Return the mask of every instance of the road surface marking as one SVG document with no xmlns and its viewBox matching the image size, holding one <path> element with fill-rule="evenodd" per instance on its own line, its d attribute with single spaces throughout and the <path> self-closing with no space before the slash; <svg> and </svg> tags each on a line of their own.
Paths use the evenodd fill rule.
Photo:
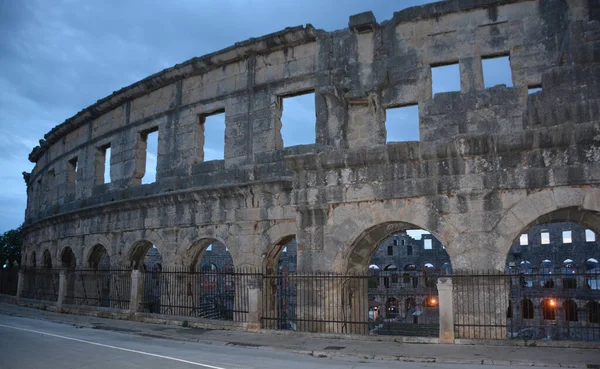
<svg viewBox="0 0 600 369">
<path fill-rule="evenodd" d="M 173 357 L 155 354 L 126 348 L 103 344 L 99 343 L 75 338 L 63 336 L 55 334 L 39 331 L 11 326 L 0 324 L 0 327 L 8 328 L 30 332 L 65 339 L 89 344 L 113 349 L 135 353 L 145 355 L 156 357 L 164 359 L 176 361 L 193 365 L 214 369 L 226 369 L 226 368 L 214 366 L 210 365 L 186 360 Z"/>
</svg>

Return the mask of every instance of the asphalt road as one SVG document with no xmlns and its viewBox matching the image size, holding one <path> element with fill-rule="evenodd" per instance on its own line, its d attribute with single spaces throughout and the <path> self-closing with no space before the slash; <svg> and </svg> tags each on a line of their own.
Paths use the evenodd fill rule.
<svg viewBox="0 0 600 369">
<path fill-rule="evenodd" d="M 487 369 L 495 366 L 456 365 L 429 363 L 415 363 L 339 358 L 319 358 L 311 356 L 279 351 L 268 351 L 249 348 L 213 345 L 159 339 L 109 331 L 104 331 L 20 317 L 2 315 L 0 322 L 0 369 L 22 368 L 31 369 L 75 369 L 160 368 L 183 369 L 196 368 L 227 369 L 255 368 L 300 369 L 323 368 L 329 369 L 342 368 L 393 368 L 414 369 L 418 368 Z"/>
</svg>

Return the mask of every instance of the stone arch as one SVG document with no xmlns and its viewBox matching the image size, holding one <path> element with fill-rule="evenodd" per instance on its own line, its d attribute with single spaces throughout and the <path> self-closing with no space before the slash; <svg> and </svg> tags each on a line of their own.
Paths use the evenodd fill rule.
<svg viewBox="0 0 600 369">
<path fill-rule="evenodd" d="M 545 189 L 525 196 L 508 210 L 492 230 L 493 236 L 496 241 L 495 247 L 505 257 L 496 259 L 495 267 L 499 270 L 503 270 L 506 258 L 513 244 L 518 241 L 521 234 L 525 233 L 534 226 L 540 224 L 559 222 L 572 222 L 590 229 L 596 233 L 600 233 L 600 189 L 589 187 L 557 187 L 559 188 Z"/>
<path fill-rule="evenodd" d="M 296 239 L 296 235 L 294 233 L 279 238 L 266 254 L 263 259 L 263 270 L 269 274 L 273 274 L 277 272 L 277 266 L 279 258 L 285 246 L 295 239 Z"/>
<path fill-rule="evenodd" d="M 397 221 L 395 222 L 388 222 L 376 225 L 369 228 L 362 232 L 354 241 L 345 254 L 344 261 L 344 266 L 343 270 L 348 273 L 361 273 L 366 271 L 373 255 L 381 244 L 381 242 L 395 233 L 412 229 L 422 229 L 429 230 L 411 223 Z M 438 237 L 434 234 L 436 238 Z"/>
<path fill-rule="evenodd" d="M 140 246 L 140 242 L 148 242 L 153 245 L 164 247 L 165 243 L 164 239 L 157 232 L 153 231 L 137 231 L 128 234 L 124 237 L 123 241 L 124 249 L 120 250 L 119 255 L 121 255 L 121 259 L 124 264 L 131 265 L 131 255 L 135 252 L 134 248 L 138 248 Z"/>
<path fill-rule="evenodd" d="M 110 258 L 110 254 L 109 254 L 107 249 L 101 244 L 96 244 L 91 248 L 87 251 L 85 259 L 87 266 L 96 269 L 100 266 L 104 258 L 106 257 Z"/>
<path fill-rule="evenodd" d="M 128 261 L 130 266 L 135 270 L 139 269 L 143 264 L 145 256 L 150 249 L 154 246 L 158 247 L 157 245 L 147 240 L 139 240 L 132 245 L 129 249 L 128 253 L 125 255 Z M 160 248 L 159 251 L 160 254 Z"/>
<path fill-rule="evenodd" d="M 61 252 L 61 267 L 71 269 L 75 269 L 77 264 L 75 255 L 71 247 L 66 246 Z"/>
</svg>

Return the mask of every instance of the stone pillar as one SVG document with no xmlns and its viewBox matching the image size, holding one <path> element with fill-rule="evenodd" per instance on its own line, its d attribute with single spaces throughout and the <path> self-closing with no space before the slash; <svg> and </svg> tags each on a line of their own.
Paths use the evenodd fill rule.
<svg viewBox="0 0 600 369">
<path fill-rule="evenodd" d="M 474 90 L 484 90 L 484 83 L 482 67 L 481 58 L 480 56 L 472 56 L 459 59 L 460 78 L 461 88 L 461 92 L 468 92 Z"/>
<path fill-rule="evenodd" d="M 247 330 L 253 332 L 257 332 L 261 329 L 262 307 L 262 286 L 263 284 L 261 275 L 249 275 L 246 286 L 247 288 L 248 307 L 247 324 Z"/>
<path fill-rule="evenodd" d="M 23 269 L 19 269 L 18 272 L 18 281 L 17 285 L 16 298 L 19 299 L 21 298 L 25 282 L 25 274 Z"/>
<path fill-rule="evenodd" d="M 135 314 L 136 312 L 141 311 L 141 306 L 143 298 L 143 277 L 142 273 L 138 270 L 133 270 L 131 273 L 131 289 L 129 311 L 130 309 L 131 314 Z"/>
<path fill-rule="evenodd" d="M 60 310 L 61 309 L 64 302 L 67 288 L 67 278 L 66 271 L 64 270 L 60 270 L 59 275 L 59 284 L 57 300 L 57 306 Z"/>
<path fill-rule="evenodd" d="M 453 286 L 451 278 L 438 278 L 437 283 L 439 307 L 439 342 L 443 344 L 450 344 L 454 343 L 455 336 L 454 331 L 454 319 L 453 296 Z"/>
</svg>

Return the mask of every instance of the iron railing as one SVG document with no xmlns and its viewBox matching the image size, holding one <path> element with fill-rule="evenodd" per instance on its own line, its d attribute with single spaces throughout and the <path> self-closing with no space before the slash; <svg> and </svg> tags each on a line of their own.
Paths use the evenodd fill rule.
<svg viewBox="0 0 600 369">
<path fill-rule="evenodd" d="M 453 285 L 455 337 L 460 338 L 545 340 L 577 340 L 600 341 L 600 275 L 595 273 L 576 273 L 575 271 L 538 273 L 523 273 L 517 270 L 504 273 L 493 272 L 483 273 L 459 273 L 452 276 Z"/>
<path fill-rule="evenodd" d="M 24 283 L 22 289 L 22 297 L 40 300 L 57 301 L 59 289 L 59 270 L 43 268 L 25 268 L 23 272 Z"/>
<path fill-rule="evenodd" d="M 0 268 L 0 294 L 16 295 L 17 291 L 18 281 L 18 267 L 9 267 L 7 268 Z"/>
<path fill-rule="evenodd" d="M 124 309 L 129 309 L 129 305 L 131 292 L 131 270 L 127 269 L 77 269 L 73 270 L 65 270 L 66 287 L 65 294 L 65 304 L 83 305 Z"/>
<path fill-rule="evenodd" d="M 437 290 L 435 285 L 437 277 L 431 274 L 413 273 L 380 272 L 375 274 L 363 275 L 341 275 L 329 273 L 319 274 L 295 274 L 265 275 L 263 279 L 262 326 L 269 329 L 301 330 L 317 332 L 363 334 L 421 336 L 437 336 L 439 332 L 439 316 Z"/>
<path fill-rule="evenodd" d="M 600 274 L 571 271 L 528 274 L 512 274 L 510 281 L 510 307 L 507 313 L 508 338 L 549 340 L 600 341 Z"/>
<path fill-rule="evenodd" d="M 249 309 L 248 293 L 250 288 L 255 288 L 261 275 L 257 273 L 248 271 L 192 271 L 182 268 L 170 268 L 157 271 L 146 271 L 142 272 L 143 277 L 142 308 L 144 312 L 171 315 L 197 317 L 220 320 L 227 320 L 239 322 L 246 322 Z"/>
</svg>

